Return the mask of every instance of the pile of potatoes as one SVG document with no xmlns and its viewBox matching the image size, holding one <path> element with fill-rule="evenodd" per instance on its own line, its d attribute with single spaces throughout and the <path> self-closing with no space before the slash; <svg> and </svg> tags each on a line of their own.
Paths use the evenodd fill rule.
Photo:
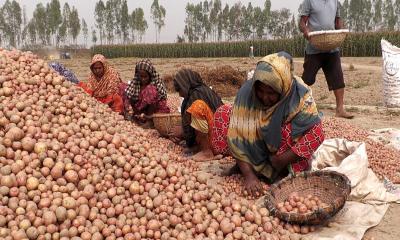
<svg viewBox="0 0 400 240">
<path fill-rule="evenodd" d="M 271 216 L 266 208 L 255 206 L 253 201 L 246 200 L 237 194 L 246 194 L 240 186 L 241 178 L 237 176 L 226 178 L 222 187 L 209 185 L 207 180 L 213 176 L 198 171 L 199 166 L 183 156 L 181 148 L 170 141 L 159 137 L 155 130 L 144 130 L 129 122 L 64 79 L 48 67 L 46 62 L 29 52 L 0 50 L 0 239 L 181 239 L 295 239 L 300 237 L 295 233 L 306 233 L 314 231 L 314 227 L 291 225 Z M 399 182 L 399 165 L 395 163 L 399 156 L 399 152 L 367 139 L 366 132 L 337 120 L 328 118 L 324 123 L 326 137 L 343 137 L 353 140 L 366 142 L 371 166 L 380 176 L 386 175 L 395 182 Z M 279 205 L 287 211 L 307 212 L 325 204 L 313 196 L 303 199 L 294 197 L 287 202 Z"/>
<path fill-rule="evenodd" d="M 365 142 L 368 156 L 369 167 L 382 179 L 386 177 L 387 178 L 394 183 L 400 183 L 400 166 L 399 162 L 400 156 L 400 151 L 394 148 L 386 146 L 381 143 L 377 142 L 367 136 L 370 134 L 365 130 L 354 126 L 347 123 L 343 120 L 335 118 L 324 118 L 323 125 L 325 136 L 326 139 L 331 138 L 342 138 L 352 141 Z"/>
<path fill-rule="evenodd" d="M 295 237 L 280 220 L 271 216 L 266 208 L 256 206 L 252 202 L 225 191 L 221 187 L 208 185 L 211 175 L 197 171 L 197 167 L 181 155 L 181 149 L 168 140 L 160 138 L 154 130 L 143 130 L 95 100 L 48 68 L 46 63 L 30 52 L 0 50 L 0 239 L 107 239 L 186 239 L 291 239 Z"/>
</svg>

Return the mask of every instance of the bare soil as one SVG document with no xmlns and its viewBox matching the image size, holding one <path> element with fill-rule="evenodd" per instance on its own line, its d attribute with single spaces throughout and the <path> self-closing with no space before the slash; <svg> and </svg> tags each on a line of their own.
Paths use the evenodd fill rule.
<svg viewBox="0 0 400 240">
<path fill-rule="evenodd" d="M 346 104 L 355 105 L 383 106 L 382 83 L 382 75 L 381 70 L 382 60 L 379 58 L 342 58 L 344 75 L 346 84 Z M 214 59 L 208 58 L 186 58 L 184 59 L 152 59 L 157 71 L 163 76 L 173 75 L 177 71 L 182 68 L 193 68 L 197 70 L 212 69 L 224 66 L 228 66 L 241 73 L 245 73 L 253 69 L 256 63 L 256 59 L 242 58 L 218 58 Z M 327 85 L 322 71 L 319 71 L 316 82 L 313 86 L 313 93 L 316 100 L 320 103 L 334 103 L 334 98 L 333 93 L 327 91 Z M 136 62 L 140 60 L 139 58 L 120 58 L 109 60 L 110 64 L 118 70 L 125 81 L 130 80 L 133 76 L 134 67 Z M 74 71 L 79 79 L 87 79 L 89 72 L 90 58 L 80 58 L 69 60 L 59 60 Z M 295 74 L 301 76 L 303 70 L 302 65 L 303 59 L 295 59 Z M 231 92 L 232 96 L 237 92 Z"/>
<path fill-rule="evenodd" d="M 384 106 L 382 86 L 382 58 L 342 58 L 342 66 L 346 85 L 345 92 L 345 104 L 354 106 L 358 105 L 382 107 Z M 181 68 L 193 68 L 199 70 L 211 70 L 217 67 L 228 66 L 245 76 L 247 72 L 253 69 L 256 63 L 256 59 L 242 58 L 187 58 L 185 59 L 152 59 L 159 73 L 170 81 L 174 73 Z M 367 111 L 354 108 L 353 110 L 356 117 L 351 120 L 345 120 L 356 126 L 367 129 L 390 128 L 400 128 L 400 115 L 391 111 L 383 112 Z M 367 232 L 364 238 L 366 240 L 395 240 L 400 239 L 400 229 L 398 225 L 400 222 L 400 208 L 399 204 L 392 204 L 381 223 Z M 335 104 L 335 99 L 333 93 L 328 91 L 327 85 L 322 71 L 319 71 L 316 82 L 312 87 L 314 97 L 318 104 Z M 135 63 L 141 59 L 135 58 L 109 59 L 110 64 L 118 70 L 125 81 L 130 80 L 133 76 Z M 87 79 L 89 72 L 90 57 L 68 60 L 59 60 L 76 73 L 77 77 L 81 80 Z M 295 74 L 301 76 L 303 59 L 298 58 L 294 60 L 295 64 Z M 234 96 L 239 87 L 230 87 L 225 89 L 224 96 Z M 330 116 L 334 115 L 334 110 L 322 109 L 325 115 Z"/>
<path fill-rule="evenodd" d="M 342 58 L 342 66 L 346 83 L 345 94 L 345 104 L 352 106 L 373 106 L 384 107 L 384 101 L 382 87 L 382 58 Z M 245 76 L 247 72 L 253 70 L 256 63 L 257 59 L 241 58 L 186 58 L 182 59 L 152 59 L 153 62 L 161 76 L 165 78 L 168 84 L 173 79 L 173 75 L 181 68 L 192 68 L 207 74 L 215 79 L 217 70 L 224 69 L 222 76 L 229 77 L 233 74 L 236 78 L 238 75 Z M 364 128 L 371 129 L 390 127 L 400 127 L 400 114 L 394 113 L 389 111 L 383 114 L 380 112 L 363 111 L 356 108 L 349 109 L 355 112 L 356 118 L 350 121 L 351 123 Z M 329 92 L 327 86 L 322 70 L 318 73 L 316 82 L 312 87 L 314 97 L 319 105 L 328 104 L 335 104 L 335 100 L 333 92 Z M 116 68 L 119 72 L 124 81 L 132 80 L 135 64 L 140 58 L 120 58 L 109 60 L 110 64 Z M 89 72 L 90 57 L 67 60 L 59 60 L 74 72 L 80 80 L 87 80 Z M 234 96 L 240 85 L 225 84 L 217 81 L 218 86 L 213 86 L 224 97 Z M 303 70 L 302 65 L 303 59 L 295 58 L 295 74 L 301 76 Z M 328 115 L 333 115 L 332 111 L 328 109 L 321 109 Z M 212 86 L 212 81 L 206 79 L 206 82 Z M 226 70 L 227 66 L 231 71 Z"/>
<path fill-rule="evenodd" d="M 391 204 L 383 219 L 382 220 L 379 225 L 368 230 L 364 236 L 363 240 L 395 240 L 400 239 L 400 230 L 398 225 L 400 222 L 400 204 Z"/>
</svg>

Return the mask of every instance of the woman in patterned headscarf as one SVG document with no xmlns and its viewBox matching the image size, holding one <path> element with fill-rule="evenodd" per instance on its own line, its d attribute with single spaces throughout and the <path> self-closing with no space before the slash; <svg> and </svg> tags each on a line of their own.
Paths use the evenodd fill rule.
<svg viewBox="0 0 400 240">
<path fill-rule="evenodd" d="M 155 69 L 153 65 L 149 59 L 143 59 L 136 64 L 135 71 L 134 79 L 129 83 L 127 88 L 125 92 L 129 100 L 133 110 L 135 116 L 145 122 L 144 114 L 148 118 L 155 113 L 168 113 L 171 111 L 167 105 L 167 91 L 164 83 Z"/>
<path fill-rule="evenodd" d="M 101 102 L 109 105 L 113 111 L 123 114 L 124 108 L 123 97 L 121 93 L 121 86 L 123 86 L 123 83 L 117 71 L 113 67 L 109 66 L 104 56 L 99 54 L 93 56 L 90 67 L 91 71 L 89 79 L 87 83 L 80 82 L 79 85 L 89 94 Z"/>
<path fill-rule="evenodd" d="M 291 56 L 285 52 L 281 52 L 264 57 L 258 63 L 253 78 L 245 83 L 238 92 L 231 115 L 227 138 L 230 152 L 237 161 L 237 165 L 245 178 L 245 187 L 252 194 L 258 194 L 260 190 L 260 183 L 257 175 L 266 177 L 271 182 L 289 173 L 307 170 L 310 165 L 309 161 L 313 153 L 324 139 L 320 118 L 310 88 L 299 78 L 293 75 L 293 65 Z"/>
<path fill-rule="evenodd" d="M 209 114 L 214 114 L 218 107 L 223 105 L 221 98 L 211 89 L 205 85 L 200 75 L 196 72 L 189 69 L 182 69 L 175 75 L 174 82 L 174 86 L 179 95 L 184 98 L 181 108 L 182 122 L 182 128 L 175 129 L 171 136 L 176 137 L 183 137 L 185 140 L 188 148 L 193 148 L 196 144 L 200 145 L 200 149 L 203 155 L 198 157 L 203 158 L 212 157 L 212 155 L 208 141 L 207 131 L 213 126 L 208 126 L 206 117 L 204 112 L 202 117 L 197 117 L 193 113 L 197 111 L 199 102 L 208 109 Z M 192 109 L 188 111 L 189 107 Z"/>
</svg>

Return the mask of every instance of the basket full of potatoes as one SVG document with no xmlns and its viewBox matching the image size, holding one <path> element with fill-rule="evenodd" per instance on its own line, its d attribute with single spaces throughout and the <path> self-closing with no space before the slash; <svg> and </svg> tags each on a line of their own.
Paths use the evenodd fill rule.
<svg viewBox="0 0 400 240">
<path fill-rule="evenodd" d="M 290 223 L 300 224 L 315 225 L 321 224 L 336 214 L 344 205 L 351 191 L 351 187 L 350 180 L 343 174 L 333 171 L 317 171 L 313 172 L 304 172 L 294 176 L 288 176 L 277 183 L 272 185 L 265 198 L 265 202 L 266 206 L 272 214 L 280 219 Z"/>
</svg>

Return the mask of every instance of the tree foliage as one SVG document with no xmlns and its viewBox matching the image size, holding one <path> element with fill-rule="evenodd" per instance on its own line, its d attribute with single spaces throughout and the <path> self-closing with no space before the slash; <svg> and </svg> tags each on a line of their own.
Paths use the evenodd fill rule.
<svg viewBox="0 0 400 240">
<path fill-rule="evenodd" d="M 100 44 L 103 44 L 103 41 L 105 33 L 105 19 L 104 17 L 106 9 L 103 1 L 101 0 L 100 0 L 96 3 L 95 8 L 95 16 L 96 28 L 97 28 L 99 32 Z"/>
<path fill-rule="evenodd" d="M 132 12 L 130 16 L 130 20 L 129 24 L 131 31 L 131 41 L 140 42 L 142 42 L 142 39 L 148 27 L 147 21 L 146 21 L 144 16 L 144 12 L 142 8 L 137 8 L 132 11 Z"/>
<path fill-rule="evenodd" d="M 60 7 L 60 3 L 59 0 L 52 0 L 48 6 L 47 12 L 48 20 L 48 26 L 52 39 L 54 39 L 54 43 L 57 44 L 57 34 L 61 24 L 62 24 L 63 18 L 62 20 L 62 15 Z"/>
<path fill-rule="evenodd" d="M 67 0 L 61 8 L 60 0 L 49 0 L 46 4 L 40 3 L 36 4 L 31 18 L 27 17 L 25 6 L 21 7 L 17 0 L 5 0 L 0 7 L 0 46 L 19 47 L 23 45 L 60 45 L 77 44 L 80 38 L 86 46 L 88 41 L 94 43 L 106 44 L 142 42 L 148 27 L 144 9 L 137 8 L 130 11 L 127 0 L 96 0 L 94 11 L 94 26 L 88 26 L 86 20 L 79 17 L 78 9 L 69 5 Z M 195 3 L 190 2 L 185 5 L 186 14 L 182 36 L 178 34 L 177 41 L 198 42 L 233 41 L 263 39 L 274 39 L 291 38 L 299 35 L 298 23 L 299 17 L 298 13 L 292 13 L 287 8 L 271 10 L 271 0 L 265 0 L 261 6 L 253 6 L 252 2 L 237 1 L 236 3 L 222 5 L 222 0 L 202 0 Z M 340 6 L 340 13 L 346 27 L 353 32 L 386 31 L 400 31 L 400 0 L 342 0 Z M 166 10 L 157 0 L 153 0 L 150 9 L 150 17 L 155 27 L 156 42 L 159 42 L 161 30 L 165 25 Z"/>
<path fill-rule="evenodd" d="M 21 40 L 21 34 L 22 14 L 22 10 L 18 2 L 14 0 L 11 2 L 10 0 L 6 0 L 4 4 L 0 10 L 1 15 L 0 20 L 0 28 L 1 32 L 0 42 L 6 41 L 10 46 L 17 47 Z"/>
<path fill-rule="evenodd" d="M 96 44 L 98 39 L 97 36 L 96 30 L 93 28 L 92 29 L 92 41 L 95 46 Z"/>
<path fill-rule="evenodd" d="M 70 30 L 72 38 L 75 44 L 77 44 L 77 38 L 80 32 L 81 28 L 80 20 L 78 12 L 76 8 L 74 6 L 71 12 L 70 19 Z"/>
<path fill-rule="evenodd" d="M 163 26 L 164 27 L 165 25 L 165 20 L 166 10 L 163 6 L 159 4 L 158 0 L 153 0 L 153 2 L 151 6 L 151 16 L 156 29 L 156 42 L 158 42 L 160 33 Z"/>
<path fill-rule="evenodd" d="M 127 2 L 126 0 L 123 0 L 121 4 L 121 8 L 120 9 L 121 13 L 120 17 L 120 27 L 121 31 L 122 41 L 124 44 L 128 42 L 129 36 L 129 23 L 130 19 L 128 7 Z"/>
<path fill-rule="evenodd" d="M 88 27 L 86 22 L 85 19 L 82 18 L 81 23 L 82 31 L 84 39 L 84 41 L 85 47 L 87 44 L 89 33 Z"/>
</svg>

